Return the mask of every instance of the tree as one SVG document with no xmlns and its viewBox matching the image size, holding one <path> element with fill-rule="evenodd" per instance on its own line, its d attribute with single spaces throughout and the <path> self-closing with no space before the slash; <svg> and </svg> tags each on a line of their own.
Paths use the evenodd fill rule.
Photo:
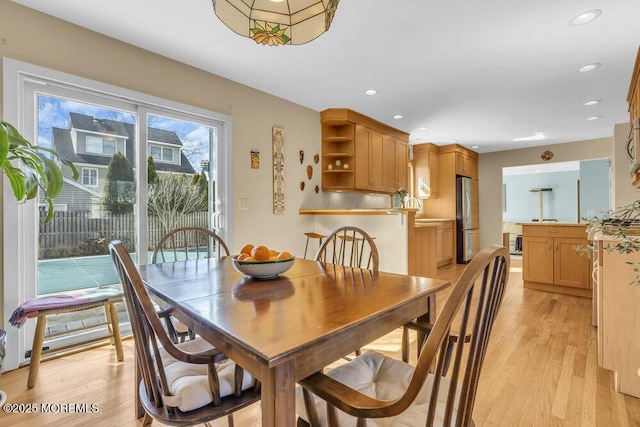
<svg viewBox="0 0 640 427">
<path fill-rule="evenodd" d="M 157 182 L 150 185 L 149 189 L 147 205 L 149 214 L 157 216 L 162 224 L 166 233 L 176 228 L 180 217 L 195 212 L 202 211 L 201 207 L 207 203 L 206 194 L 203 193 L 198 185 L 192 185 L 185 175 L 169 174 L 161 176 Z"/>
<path fill-rule="evenodd" d="M 106 209 L 116 215 L 120 215 L 132 212 L 135 198 L 135 193 L 134 172 L 131 165 L 124 155 L 118 152 L 112 158 L 108 167 L 103 193 L 103 203 Z"/>
<path fill-rule="evenodd" d="M 208 200 L 209 184 L 206 175 L 203 171 L 193 176 L 191 184 L 199 188 L 200 192 L 204 195 L 203 202 L 199 207 L 198 211 L 204 211 L 208 210 Z"/>
<path fill-rule="evenodd" d="M 155 164 L 153 159 L 151 155 L 148 158 L 148 163 L 147 180 L 148 184 L 152 184 L 156 183 L 159 179 L 159 177 L 156 171 Z"/>
</svg>

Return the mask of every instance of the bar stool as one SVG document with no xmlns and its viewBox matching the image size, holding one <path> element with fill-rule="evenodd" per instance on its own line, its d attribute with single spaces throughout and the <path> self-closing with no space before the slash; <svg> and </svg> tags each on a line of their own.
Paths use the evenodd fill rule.
<svg viewBox="0 0 640 427">
<path fill-rule="evenodd" d="M 309 239 L 318 239 L 318 246 L 319 248 L 322 242 L 322 240 L 327 236 L 313 232 L 304 232 L 305 236 L 307 237 L 306 242 L 304 256 L 305 260 L 306 258 L 309 241 Z"/>
</svg>

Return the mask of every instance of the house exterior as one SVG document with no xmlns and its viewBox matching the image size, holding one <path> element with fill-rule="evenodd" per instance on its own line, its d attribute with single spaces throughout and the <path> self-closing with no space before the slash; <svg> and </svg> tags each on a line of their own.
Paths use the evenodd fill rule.
<svg viewBox="0 0 640 427">
<path fill-rule="evenodd" d="M 113 155 L 118 152 L 122 153 L 133 167 L 136 163 L 135 142 L 136 134 L 133 124 L 70 112 L 69 129 L 52 128 L 52 148 L 64 159 L 72 161 L 81 175 L 76 183 L 71 178 L 71 171 L 64 167 L 65 183 L 62 192 L 55 200 L 55 209 L 59 211 L 93 211 L 99 204 L 109 164 Z M 176 132 L 152 128 L 148 128 L 148 156 L 153 157 L 156 170 L 159 174 L 171 172 L 192 175 L 196 172 L 182 150 L 183 144 Z"/>
</svg>

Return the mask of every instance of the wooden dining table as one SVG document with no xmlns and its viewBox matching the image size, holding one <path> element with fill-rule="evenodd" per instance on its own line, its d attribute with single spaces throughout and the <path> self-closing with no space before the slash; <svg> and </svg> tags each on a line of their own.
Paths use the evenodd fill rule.
<svg viewBox="0 0 640 427">
<path fill-rule="evenodd" d="M 422 317 L 429 321 L 435 314 L 435 294 L 451 284 L 443 280 L 352 268 L 297 258 L 290 269 L 276 278 L 268 280 L 255 280 L 233 269 L 231 257 L 224 257 L 145 265 L 140 268 L 141 277 L 155 301 L 175 308 L 175 316 L 261 381 L 262 426 L 292 427 L 296 425 L 295 406 L 295 383 L 300 380 L 416 318 Z"/>
</svg>

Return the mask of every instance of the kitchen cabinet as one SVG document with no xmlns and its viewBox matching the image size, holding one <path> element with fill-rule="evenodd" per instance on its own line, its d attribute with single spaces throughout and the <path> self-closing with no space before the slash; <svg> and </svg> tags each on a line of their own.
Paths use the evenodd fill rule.
<svg viewBox="0 0 640 427">
<path fill-rule="evenodd" d="M 640 262 L 640 253 L 620 254 L 616 250 L 610 251 L 606 247 L 616 243 L 608 240 L 598 240 L 597 245 L 597 273 L 596 306 L 597 320 L 598 366 L 615 372 L 615 391 L 640 398 L 640 377 L 638 371 L 640 367 L 640 334 L 637 333 L 640 328 L 640 287 L 631 283 L 635 280 L 634 263 Z"/>
<path fill-rule="evenodd" d="M 437 158 L 438 167 L 437 180 L 437 197 L 430 197 L 423 200 L 422 210 L 424 218 L 457 218 L 457 178 L 461 172 L 466 174 L 471 178 L 477 180 L 478 160 L 478 153 L 456 144 L 448 144 L 450 145 L 439 146 Z M 472 198 L 472 204 L 471 209 L 475 216 L 479 218 L 479 198 Z M 457 254 L 457 243 L 455 237 L 453 240 L 453 253 Z M 414 146 L 414 162 L 416 153 Z"/>
<path fill-rule="evenodd" d="M 322 188 L 326 191 L 357 191 L 369 193 L 392 194 L 400 187 L 408 188 L 408 140 L 409 134 L 390 127 L 349 109 L 328 109 L 321 112 L 322 140 Z"/>
<path fill-rule="evenodd" d="M 453 259 L 453 241 L 454 237 L 453 230 L 453 221 L 437 222 L 436 241 L 437 267 L 440 267 L 451 263 Z"/>
<path fill-rule="evenodd" d="M 456 166 L 456 175 L 459 175 L 472 178 L 473 179 L 478 179 L 478 168 L 477 157 L 475 158 L 471 156 L 464 152 L 458 151 L 455 154 L 456 158 L 455 162 Z"/>
<path fill-rule="evenodd" d="M 582 245 L 588 245 L 586 226 L 582 224 L 542 223 L 538 224 L 523 224 L 522 240 L 523 270 L 524 287 L 591 298 L 592 294 L 591 273 L 591 267 L 588 256 L 577 252 L 576 247 Z"/>
<path fill-rule="evenodd" d="M 391 136 L 386 136 L 384 147 L 384 178 L 385 192 L 389 193 L 393 193 L 400 188 L 408 189 L 408 168 L 409 148 L 406 142 Z"/>
<path fill-rule="evenodd" d="M 422 199 L 429 198 L 433 199 L 438 197 L 439 191 L 439 167 L 438 146 L 430 143 L 413 145 L 413 162 L 414 172 L 413 193 L 415 197 Z"/>
<path fill-rule="evenodd" d="M 632 131 L 627 146 L 627 153 L 631 160 L 630 168 L 632 185 L 637 188 L 640 188 L 640 47 L 638 51 L 634 68 L 627 97 L 629 109 L 630 121 Z"/>
<path fill-rule="evenodd" d="M 379 192 L 385 191 L 383 166 L 384 162 L 385 137 L 382 133 L 368 128 L 364 126 L 355 124 L 355 145 L 356 149 L 355 166 L 355 188 L 361 190 Z"/>
</svg>

